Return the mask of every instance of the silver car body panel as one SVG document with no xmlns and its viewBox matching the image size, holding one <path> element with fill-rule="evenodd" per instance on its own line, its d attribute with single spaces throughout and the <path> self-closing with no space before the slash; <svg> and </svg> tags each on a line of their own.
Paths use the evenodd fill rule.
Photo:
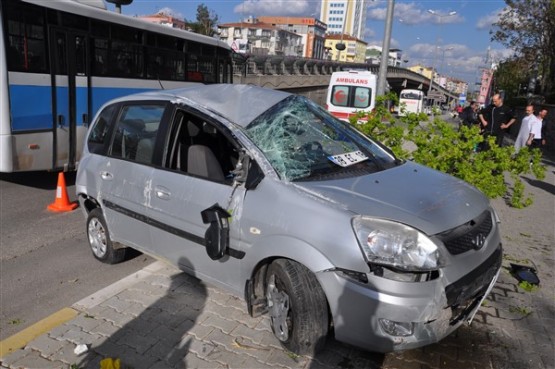
<svg viewBox="0 0 555 369">
<path fill-rule="evenodd" d="M 339 179 L 304 181 L 283 181 L 257 145 L 252 142 L 243 129 L 258 116 L 291 95 L 254 86 L 212 85 L 185 89 L 139 94 L 115 100 L 107 105 L 117 102 L 161 100 L 201 112 L 228 130 L 263 171 L 264 177 L 255 189 L 247 190 L 240 184 L 224 184 L 132 162 L 91 153 L 86 145 L 76 178 L 76 190 L 85 213 L 84 201 L 92 199 L 102 206 L 113 240 L 163 259 L 200 278 L 240 295 L 259 264 L 275 258 L 288 258 L 303 264 L 316 275 L 327 297 L 337 339 L 374 351 L 391 351 L 421 346 L 441 339 L 457 328 L 463 320 L 453 321 L 452 294 L 460 292 L 472 296 L 489 284 L 500 247 L 500 236 L 494 212 L 483 194 L 463 181 L 411 162 L 406 162 L 374 173 Z M 400 282 L 377 275 L 370 270 L 359 245 L 351 221 L 357 215 L 390 220 L 411 226 L 427 235 L 440 246 L 445 264 L 431 280 L 420 282 Z M 243 257 L 225 256 L 216 262 L 207 256 L 203 238 L 208 226 L 201 221 L 200 212 L 216 202 L 230 213 L 230 247 Z M 438 235 L 472 220 L 488 210 L 493 224 L 481 248 L 454 255 L 446 250 Z M 378 319 L 415 323 L 414 334 L 409 337 L 394 337 L 383 331 Z M 355 280 L 341 270 L 352 271 L 365 275 L 368 283 Z M 114 173 L 114 177 L 107 181 L 101 177 L 104 172 Z M 487 276 L 481 279 L 477 276 L 479 272 Z"/>
</svg>

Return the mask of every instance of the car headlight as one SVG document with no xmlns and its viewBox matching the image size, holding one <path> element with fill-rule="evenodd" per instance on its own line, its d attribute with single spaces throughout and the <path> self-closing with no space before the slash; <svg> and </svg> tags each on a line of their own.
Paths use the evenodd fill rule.
<svg viewBox="0 0 555 369">
<path fill-rule="evenodd" d="M 364 255 L 368 262 L 389 266 L 402 270 L 411 271 L 428 271 L 435 270 L 444 265 L 443 259 L 437 245 L 429 238 L 419 231 L 411 227 L 391 221 L 358 216 L 353 218 L 352 225 Z"/>
</svg>

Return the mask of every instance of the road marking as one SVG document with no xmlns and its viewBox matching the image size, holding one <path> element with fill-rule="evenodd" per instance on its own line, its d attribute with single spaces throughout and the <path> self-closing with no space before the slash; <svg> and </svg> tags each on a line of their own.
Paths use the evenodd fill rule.
<svg viewBox="0 0 555 369">
<path fill-rule="evenodd" d="M 43 334 L 64 323 L 72 319 L 77 316 L 78 311 L 71 308 L 64 308 L 45 318 L 25 329 L 0 342 L 0 358 L 15 351 L 24 347 L 31 341 Z"/>
</svg>

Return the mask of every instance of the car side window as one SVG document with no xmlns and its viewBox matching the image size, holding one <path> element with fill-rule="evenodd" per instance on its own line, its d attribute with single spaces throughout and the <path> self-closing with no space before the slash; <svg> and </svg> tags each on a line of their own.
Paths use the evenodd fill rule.
<svg viewBox="0 0 555 369">
<path fill-rule="evenodd" d="M 122 108 L 116 123 L 114 136 L 111 148 L 111 156 L 146 164 L 151 164 L 154 152 L 154 147 L 160 123 L 165 110 L 165 105 L 147 103 L 149 104 L 137 104 L 125 106 Z"/>
<path fill-rule="evenodd" d="M 219 182 L 231 184 L 233 180 L 231 172 L 236 166 L 238 158 L 238 151 L 236 145 L 218 128 L 214 124 L 183 110 L 178 110 L 175 115 L 170 133 L 169 144 L 167 152 L 166 167 L 195 176 Z"/>
<path fill-rule="evenodd" d="M 112 105 L 105 108 L 99 115 L 97 119 L 94 123 L 88 138 L 87 144 L 88 148 L 91 153 L 102 154 L 105 152 L 106 145 L 108 144 L 111 119 L 116 106 Z"/>
</svg>

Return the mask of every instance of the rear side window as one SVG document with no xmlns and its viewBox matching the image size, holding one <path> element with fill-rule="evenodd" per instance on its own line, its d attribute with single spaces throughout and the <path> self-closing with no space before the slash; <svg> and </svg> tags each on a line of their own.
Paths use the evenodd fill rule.
<svg viewBox="0 0 555 369">
<path fill-rule="evenodd" d="M 370 88 L 357 86 L 353 86 L 335 85 L 332 89 L 331 104 L 338 107 L 354 108 L 359 109 L 363 109 L 369 107 L 371 104 L 371 94 L 372 90 Z"/>
<path fill-rule="evenodd" d="M 154 147 L 161 120 L 165 110 L 165 105 L 148 103 L 149 104 L 139 104 L 124 106 L 119 115 L 116 123 L 114 136 L 111 148 L 111 156 L 146 164 L 151 164 L 154 152 Z"/>
<path fill-rule="evenodd" d="M 88 143 L 87 141 L 88 148 L 91 153 L 101 154 L 105 153 L 109 140 L 110 122 L 115 109 L 114 104 L 105 108 L 99 115 L 97 119 L 94 123 L 91 131 L 88 137 Z"/>
</svg>

